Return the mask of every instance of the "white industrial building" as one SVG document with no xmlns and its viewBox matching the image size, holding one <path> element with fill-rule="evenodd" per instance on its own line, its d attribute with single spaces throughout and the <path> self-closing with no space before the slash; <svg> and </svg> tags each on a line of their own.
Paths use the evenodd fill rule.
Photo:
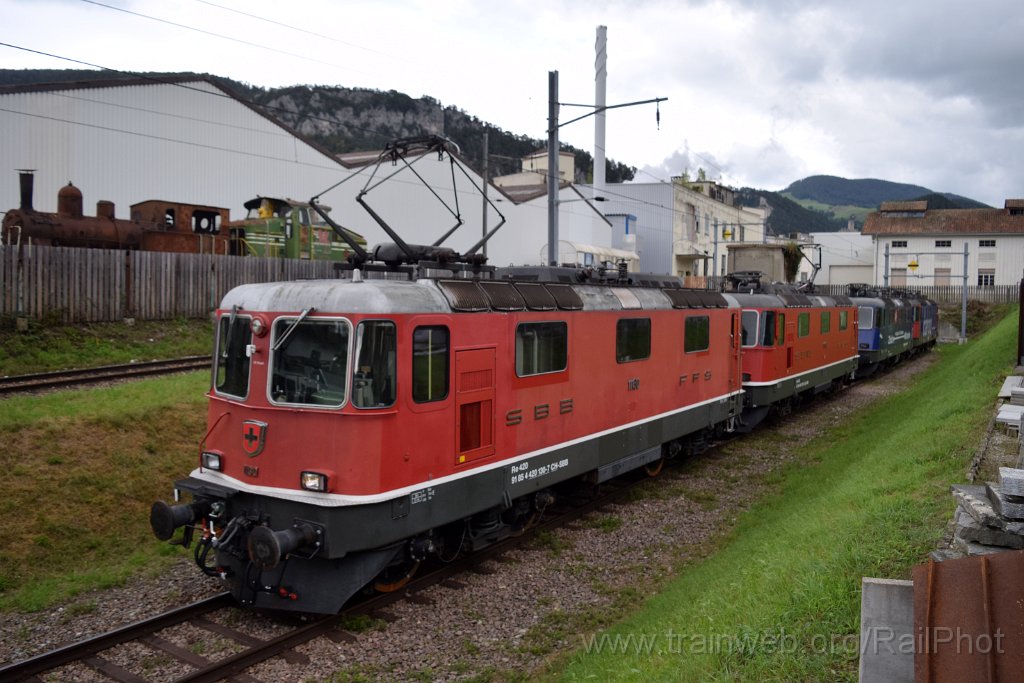
<svg viewBox="0 0 1024 683">
<path fill-rule="evenodd" d="M 228 208 L 234 218 L 244 217 L 243 203 L 259 195 L 307 200 L 314 195 L 331 208 L 335 221 L 365 236 L 369 245 L 388 240 L 384 232 L 355 200 L 373 173 L 375 154 L 347 155 L 341 160 L 212 81 L 194 77 L 155 79 L 142 78 L 0 87 L 0 157 L 8 167 L 0 170 L 0 210 L 20 206 L 17 169 L 35 169 L 34 209 L 54 212 L 58 190 L 71 181 L 83 192 L 86 215 L 98 200 L 114 201 L 116 217 L 127 218 L 129 205 L 145 200 L 158 199 Z M 407 169 L 393 168 L 388 162 L 374 177 L 374 181 L 398 173 L 370 191 L 365 200 L 409 243 L 432 243 L 457 223 L 454 215 Z M 487 193 L 507 222 L 486 247 L 492 264 L 543 263 L 540 253 L 547 240 L 546 197 L 521 198 L 492 186 Z M 467 174 L 455 173 L 455 192 L 450 165 L 435 154 L 409 160 L 449 208 L 457 205 L 465 224 L 444 244 L 463 251 L 481 238 L 484 221 L 480 176 L 466 167 Z M 558 208 L 564 241 L 611 247 L 611 224 L 570 187 L 565 187 Z M 488 229 L 498 224 L 498 213 L 491 208 L 486 217 Z"/>
<path fill-rule="evenodd" d="M 893 286 L 929 286 L 962 285 L 966 273 L 968 286 L 996 286 L 1017 284 L 1024 269 L 1024 199 L 1007 199 L 1002 209 L 989 208 L 929 210 L 926 201 L 886 202 L 866 219 L 863 233 L 873 239 L 872 258 L 875 284 Z"/>
<path fill-rule="evenodd" d="M 853 283 L 874 283 L 873 261 L 874 247 L 872 237 L 853 231 L 810 233 L 811 241 L 820 247 L 820 270 L 815 279 L 816 284 L 846 285 Z"/>
</svg>

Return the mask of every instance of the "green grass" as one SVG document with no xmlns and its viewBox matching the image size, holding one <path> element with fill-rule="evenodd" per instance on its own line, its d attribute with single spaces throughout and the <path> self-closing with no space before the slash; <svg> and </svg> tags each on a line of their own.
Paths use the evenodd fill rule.
<svg viewBox="0 0 1024 683">
<path fill-rule="evenodd" d="M 52 326 L 32 320 L 27 332 L 17 332 L 11 319 L 0 319 L 0 376 L 74 368 L 82 368 L 149 360 L 208 354 L 212 352 L 213 329 L 210 320 L 140 321 L 133 325 L 118 323 L 99 323 L 70 326 Z"/>
<path fill-rule="evenodd" d="M 813 200 L 797 198 L 789 193 L 782 193 L 783 196 L 808 209 L 832 215 L 837 218 L 846 219 L 853 217 L 859 225 L 863 225 L 868 214 L 876 211 L 878 207 L 864 207 L 852 205 L 831 205 Z"/>
<path fill-rule="evenodd" d="M 1014 356 L 1016 318 L 1013 314 L 970 345 L 940 348 L 941 360 L 904 393 L 884 399 L 812 445 L 783 473 L 778 495 L 767 497 L 741 516 L 736 527 L 717 553 L 688 569 L 633 615 L 601 635 L 579 630 L 576 653 L 550 663 L 546 677 L 560 680 L 785 681 L 856 681 L 861 576 L 907 578 L 911 567 L 921 562 L 938 541 L 954 506 L 948 485 L 962 479 L 971 454 L 991 415 L 993 397 Z"/>
<path fill-rule="evenodd" d="M 204 431 L 209 373 L 198 372 L 93 389 L 0 400 L 0 482 L 0 610 L 39 610 L 86 590 L 120 585 L 131 575 L 163 566 L 181 553 L 154 538 L 148 524 L 149 507 L 154 499 L 168 497 L 174 480 L 187 474 L 196 465 L 198 443 Z"/>
</svg>

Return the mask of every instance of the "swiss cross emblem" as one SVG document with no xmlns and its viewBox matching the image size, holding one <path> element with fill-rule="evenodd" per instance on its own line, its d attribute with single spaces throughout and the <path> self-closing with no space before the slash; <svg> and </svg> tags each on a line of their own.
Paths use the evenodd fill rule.
<svg viewBox="0 0 1024 683">
<path fill-rule="evenodd" d="M 247 420 L 243 422 L 243 449 L 249 457 L 254 457 L 258 455 L 263 451 L 268 424 L 257 420 Z"/>
</svg>

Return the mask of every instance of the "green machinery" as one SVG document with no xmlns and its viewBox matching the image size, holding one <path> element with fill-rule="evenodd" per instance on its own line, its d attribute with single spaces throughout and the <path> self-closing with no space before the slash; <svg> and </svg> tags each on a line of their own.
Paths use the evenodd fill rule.
<svg viewBox="0 0 1024 683">
<path fill-rule="evenodd" d="M 318 260 L 345 261 L 352 252 L 347 243 L 305 202 L 289 199 L 279 199 L 267 197 L 257 197 L 244 203 L 248 213 L 244 220 L 227 222 L 238 253 L 242 255 Z M 353 239 L 362 246 L 366 245 L 365 238 L 355 232 L 342 228 Z M 329 207 L 318 204 L 318 208 L 329 211 Z"/>
</svg>

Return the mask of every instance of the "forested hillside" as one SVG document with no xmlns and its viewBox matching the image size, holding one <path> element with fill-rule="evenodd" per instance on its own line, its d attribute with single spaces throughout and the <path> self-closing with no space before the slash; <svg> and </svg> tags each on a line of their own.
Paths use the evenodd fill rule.
<svg viewBox="0 0 1024 683">
<path fill-rule="evenodd" d="M 882 202 L 891 201 L 927 200 L 934 201 L 935 205 L 929 204 L 929 208 L 981 208 L 987 206 L 979 202 L 951 193 L 939 193 L 921 186 L 875 179 L 850 179 L 825 175 L 815 175 L 793 182 L 784 192 L 800 200 L 806 200 L 832 206 L 847 206 L 862 207 L 876 210 Z"/>
</svg>

